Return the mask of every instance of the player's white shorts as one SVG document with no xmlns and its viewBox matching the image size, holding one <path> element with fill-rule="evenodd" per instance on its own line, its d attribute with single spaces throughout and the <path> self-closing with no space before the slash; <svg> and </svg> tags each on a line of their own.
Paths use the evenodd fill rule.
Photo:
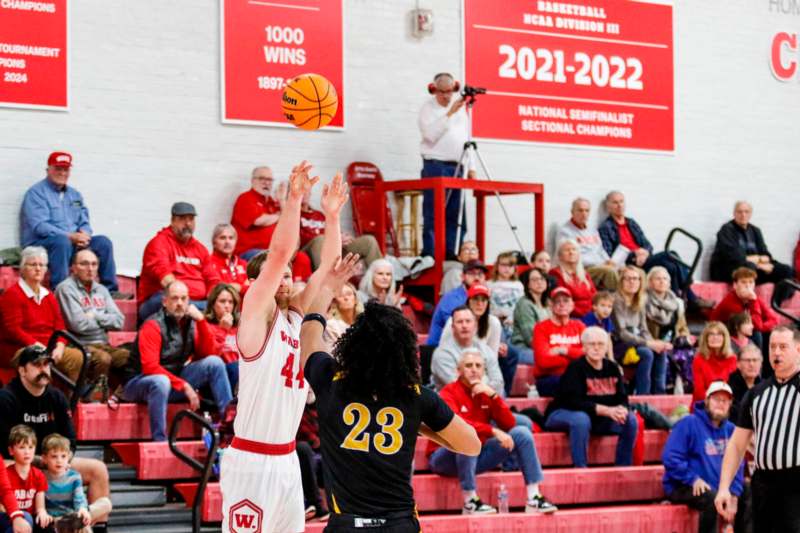
<svg viewBox="0 0 800 533">
<path fill-rule="evenodd" d="M 295 452 L 283 455 L 267 455 L 243 451 L 228 446 L 221 459 L 221 474 L 220 485 L 223 499 L 222 520 L 222 532 L 227 533 L 296 533 L 303 532 L 305 528 L 305 520 L 302 484 L 298 458 Z"/>
</svg>

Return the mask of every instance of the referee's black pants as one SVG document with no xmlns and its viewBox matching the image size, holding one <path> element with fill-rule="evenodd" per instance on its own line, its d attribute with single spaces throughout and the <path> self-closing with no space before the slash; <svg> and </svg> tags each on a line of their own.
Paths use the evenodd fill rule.
<svg viewBox="0 0 800 533">
<path fill-rule="evenodd" d="M 751 484 L 752 490 L 754 533 L 800 533 L 800 468 L 794 468 L 772 471 L 758 470 L 754 473 Z"/>
<path fill-rule="evenodd" d="M 385 518 L 365 518 L 347 514 L 340 514 L 332 513 L 324 530 L 324 533 L 421 533 L 421 528 L 416 516 L 403 513 L 404 516 L 400 516 Z"/>
</svg>

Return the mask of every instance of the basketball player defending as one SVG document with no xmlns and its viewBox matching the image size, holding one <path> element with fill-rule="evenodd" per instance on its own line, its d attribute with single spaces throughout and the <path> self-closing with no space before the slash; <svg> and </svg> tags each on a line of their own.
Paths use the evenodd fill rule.
<svg viewBox="0 0 800 533">
<path fill-rule="evenodd" d="M 240 377 L 237 414 L 234 423 L 235 437 L 221 460 L 221 487 L 223 498 L 223 531 L 237 533 L 290 533 L 303 531 L 305 522 L 301 476 L 295 448 L 295 438 L 308 393 L 300 358 L 299 334 L 303 313 L 319 290 L 323 275 L 335 265 L 341 253 L 340 210 L 347 200 L 347 189 L 339 173 L 323 190 L 321 204 L 326 221 L 320 268 L 311 276 L 305 289 L 292 297 L 292 277 L 289 262 L 298 245 L 301 202 L 304 194 L 310 191 L 319 178 L 309 176 L 311 165 L 304 161 L 293 168 L 289 180 L 288 196 L 273 236 L 267 259 L 244 299 L 238 335 Z"/>
<path fill-rule="evenodd" d="M 317 398 L 321 446 L 329 509 L 333 512 L 324 533 L 419 533 L 420 527 L 416 513 L 411 483 L 412 465 L 418 432 L 457 453 L 473 456 L 480 454 L 481 444 L 474 429 L 452 411 L 435 392 L 421 386 L 417 350 L 417 336 L 399 309 L 375 303 L 368 303 L 365 310 L 336 343 L 333 356 L 325 352 L 326 345 L 321 337 L 326 325 L 325 314 L 333 297 L 351 275 L 358 257 L 349 255 L 328 272 L 304 319 L 301 331 L 302 359 L 308 380 Z"/>
</svg>

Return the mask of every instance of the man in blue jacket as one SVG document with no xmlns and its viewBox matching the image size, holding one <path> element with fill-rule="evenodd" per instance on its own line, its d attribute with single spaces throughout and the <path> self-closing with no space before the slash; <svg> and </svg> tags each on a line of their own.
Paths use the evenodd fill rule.
<svg viewBox="0 0 800 533">
<path fill-rule="evenodd" d="M 101 283 L 113 294 L 118 290 L 112 242 L 107 237 L 93 234 L 89 219 L 89 214 L 81 193 L 67 184 L 71 172 L 72 156 L 65 152 L 54 152 L 48 157 L 47 177 L 29 188 L 24 197 L 21 210 L 21 246 L 25 247 L 34 245 L 44 247 L 48 253 L 51 278 L 50 286 L 54 288 L 68 276 L 71 257 L 76 250 L 90 248 L 99 259 L 99 275 Z"/>
<path fill-rule="evenodd" d="M 672 430 L 663 451 L 662 459 L 665 469 L 663 481 L 665 493 L 670 501 L 688 505 L 700 511 L 699 533 L 717 533 L 717 513 L 714 502 L 719 483 L 725 449 L 735 427 L 728 419 L 733 397 L 732 389 L 724 381 L 713 381 L 707 390 L 705 400 L 697 402 L 694 407 L 694 413 L 680 420 Z M 740 467 L 730 491 L 738 499 L 734 531 L 744 531 L 747 502 L 744 482 L 743 467 Z"/>
<path fill-rule="evenodd" d="M 476 283 L 484 283 L 486 278 L 487 268 L 480 260 L 471 260 L 463 265 L 462 284 L 443 295 L 436 307 L 432 319 L 426 344 L 435 348 L 439 344 L 444 327 L 455 309 L 464 305 L 467 303 L 467 289 Z"/>
</svg>

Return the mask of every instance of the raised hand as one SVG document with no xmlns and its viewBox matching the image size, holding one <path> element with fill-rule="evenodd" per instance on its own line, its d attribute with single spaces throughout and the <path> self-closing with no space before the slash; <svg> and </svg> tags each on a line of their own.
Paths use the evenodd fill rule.
<svg viewBox="0 0 800 533">
<path fill-rule="evenodd" d="M 322 284 L 334 294 L 338 294 L 342 287 L 354 274 L 360 257 L 358 254 L 349 253 L 342 259 L 337 261 L 326 274 Z"/>
<path fill-rule="evenodd" d="M 338 215 L 344 205 L 348 200 L 348 186 L 343 179 L 340 171 L 334 177 L 331 183 L 324 185 L 320 204 L 323 212 L 326 216 L 334 216 Z"/>
<path fill-rule="evenodd" d="M 305 160 L 293 167 L 289 179 L 289 198 L 300 201 L 306 192 L 310 191 L 319 180 L 319 176 L 309 177 L 309 171 L 313 166 Z"/>
</svg>

